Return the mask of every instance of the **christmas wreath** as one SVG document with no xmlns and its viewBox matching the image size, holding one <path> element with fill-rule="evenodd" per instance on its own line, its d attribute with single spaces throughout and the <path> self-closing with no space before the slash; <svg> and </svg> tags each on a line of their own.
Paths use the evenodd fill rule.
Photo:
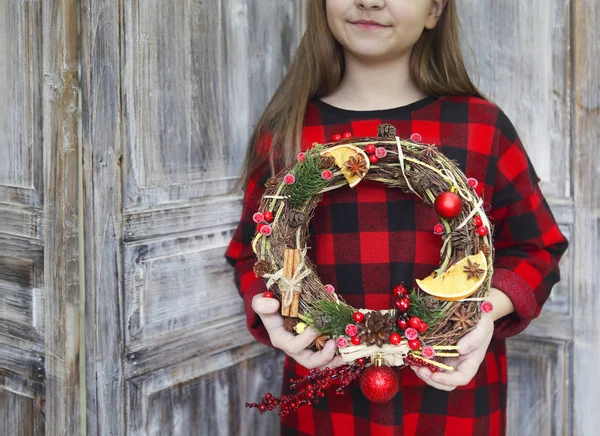
<svg viewBox="0 0 600 436">
<path fill-rule="evenodd" d="M 314 143 L 310 149 L 299 154 L 296 162 L 267 180 L 258 212 L 252 217 L 258 228 L 251 245 L 257 257 L 253 272 L 266 280 L 268 290 L 263 296 L 280 299 L 286 330 L 299 334 L 309 325 L 320 334 L 309 347 L 318 351 L 332 337 L 346 365 L 333 369 L 312 369 L 307 376 L 291 381 L 296 393 L 279 398 L 267 393 L 260 403 L 246 403 L 247 407 L 258 407 L 262 413 L 280 406 L 280 414 L 286 414 L 305 404 L 318 401 L 333 384 L 338 384 L 337 393 L 343 394 L 344 388 L 358 377 L 363 394 L 373 402 L 388 402 L 399 389 L 397 375 L 389 366 L 427 366 L 433 371 L 454 369 L 441 361 L 445 357 L 458 356 L 458 340 L 475 327 L 482 311 L 491 311 L 491 304 L 485 300 L 489 291 L 493 269 L 492 228 L 483 208 L 483 201 L 476 193 L 477 180 L 468 177 L 433 144 L 423 144 L 418 134 L 413 134 L 409 140 L 398 137 L 393 126 L 382 123 L 376 137 L 353 138 L 350 133 L 333 135 L 332 142 L 324 144 Z M 310 221 L 323 193 L 349 186 L 353 188 L 363 179 L 376 181 L 418 196 L 424 203 L 433 206 L 440 219 L 431 231 L 443 238 L 439 267 L 428 277 L 416 280 L 416 286 L 400 282 L 393 288 L 394 306 L 387 310 L 373 310 L 349 306 L 330 284 L 322 283 L 307 255 Z"/>
</svg>

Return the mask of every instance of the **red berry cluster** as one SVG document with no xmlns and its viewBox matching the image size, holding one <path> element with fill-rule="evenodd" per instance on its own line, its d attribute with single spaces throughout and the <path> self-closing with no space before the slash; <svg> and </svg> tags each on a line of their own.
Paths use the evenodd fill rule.
<svg viewBox="0 0 600 436">
<path fill-rule="evenodd" d="M 395 287 L 393 291 L 393 295 L 395 299 L 395 306 L 400 312 L 396 322 L 398 328 L 404 331 L 404 336 L 407 338 L 409 347 L 413 350 L 417 350 L 421 348 L 421 342 L 418 336 L 420 333 L 424 333 L 428 328 L 427 324 L 417 316 L 409 317 L 408 314 L 408 310 L 410 307 L 410 300 L 408 296 L 409 294 L 407 288 L 402 284 Z"/>
<path fill-rule="evenodd" d="M 342 138 L 344 139 L 348 139 L 352 137 L 352 135 L 350 132 L 346 132 L 342 134 L 335 134 L 332 136 L 332 140 L 336 142 L 341 140 Z"/>
<path fill-rule="evenodd" d="M 253 221 L 258 224 L 256 230 L 265 236 L 270 236 L 272 229 L 269 223 L 273 221 L 273 216 L 272 212 L 268 211 L 262 212 L 257 212 L 253 214 Z"/>
<path fill-rule="evenodd" d="M 369 159 L 370 163 L 374 164 L 378 163 L 380 158 L 383 158 L 387 156 L 387 151 L 388 150 L 383 147 L 377 147 L 373 144 L 370 143 L 365 146 L 365 152 L 369 155 Z"/>
<path fill-rule="evenodd" d="M 279 404 L 280 408 L 280 415 L 284 416 L 304 405 L 311 403 L 317 404 L 320 399 L 325 396 L 326 390 L 330 388 L 334 383 L 340 385 L 336 390 L 336 394 L 340 395 L 344 395 L 344 389 L 357 378 L 365 367 L 366 360 L 361 358 L 351 365 L 344 365 L 333 369 L 327 368 L 323 371 L 316 368 L 311 369 L 308 375 L 302 377 L 290 379 L 290 389 L 295 390 L 302 385 L 304 385 L 298 392 L 288 395 L 283 395 L 279 398 L 267 393 L 263 398 L 260 403 L 250 403 L 246 402 L 245 406 L 249 408 L 258 408 L 261 413 L 275 409 Z"/>
<path fill-rule="evenodd" d="M 426 362 L 419 357 L 412 354 L 408 354 L 404 359 L 404 362 L 409 365 L 413 366 L 422 367 L 427 367 L 430 371 L 434 372 L 438 372 L 440 369 L 436 366 L 432 364 Z"/>
<path fill-rule="evenodd" d="M 481 217 L 478 215 L 474 217 L 474 222 L 477 227 L 477 231 L 478 235 L 482 236 L 486 236 L 488 234 L 488 230 L 487 227 L 483 226 L 483 222 Z"/>
</svg>

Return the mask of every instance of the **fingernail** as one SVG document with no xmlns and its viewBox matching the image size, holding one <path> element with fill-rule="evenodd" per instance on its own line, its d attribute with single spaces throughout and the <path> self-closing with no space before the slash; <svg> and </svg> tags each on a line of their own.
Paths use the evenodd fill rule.
<svg viewBox="0 0 600 436">
<path fill-rule="evenodd" d="M 467 354 L 470 350 L 469 346 L 466 344 L 462 344 L 464 345 L 459 345 L 459 353 L 462 354 Z"/>
</svg>

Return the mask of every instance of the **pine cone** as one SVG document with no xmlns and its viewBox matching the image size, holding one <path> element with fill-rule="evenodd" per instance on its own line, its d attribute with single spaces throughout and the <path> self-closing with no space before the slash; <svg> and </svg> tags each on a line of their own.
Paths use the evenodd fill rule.
<svg viewBox="0 0 600 436">
<path fill-rule="evenodd" d="M 265 185 L 265 189 L 268 190 L 274 190 L 278 188 L 280 184 L 280 180 L 279 182 L 276 177 L 271 177 L 266 181 Z"/>
<path fill-rule="evenodd" d="M 459 230 L 454 229 L 451 235 L 451 239 L 452 247 L 457 250 L 465 250 L 469 241 L 469 236 L 466 227 L 464 227 Z"/>
<path fill-rule="evenodd" d="M 331 167 L 335 164 L 335 159 L 334 157 L 330 155 L 325 155 L 327 156 L 322 156 L 319 162 L 319 168 L 322 169 L 327 169 Z"/>
<path fill-rule="evenodd" d="M 254 272 L 257 277 L 262 277 L 266 274 L 268 274 L 271 270 L 271 265 L 267 260 L 263 259 L 260 259 L 254 264 L 253 269 Z"/>
<path fill-rule="evenodd" d="M 412 180 L 410 180 L 412 186 L 419 192 L 425 192 L 425 190 L 431 187 L 431 181 L 424 171 L 420 171 L 414 173 Z"/>
<path fill-rule="evenodd" d="M 295 209 L 292 209 L 288 212 L 287 217 L 287 224 L 292 227 L 298 227 L 306 223 L 306 217 L 305 213 L 299 210 Z"/>
<path fill-rule="evenodd" d="M 432 296 L 429 296 L 429 295 L 424 297 L 423 302 L 424 307 L 429 311 L 437 311 L 439 308 L 440 303 L 439 300 Z"/>
<path fill-rule="evenodd" d="M 378 137 L 394 138 L 396 135 L 396 129 L 393 125 L 383 123 L 385 124 L 380 124 L 378 128 Z"/>
<path fill-rule="evenodd" d="M 381 348 L 389 340 L 390 334 L 394 332 L 395 325 L 395 321 L 389 312 L 384 314 L 379 311 L 371 311 L 365 314 L 364 323 L 357 323 L 358 331 L 357 336 L 361 338 L 363 343 L 367 345 L 376 345 Z"/>
<path fill-rule="evenodd" d="M 483 252 L 485 256 L 489 257 L 491 254 L 491 250 L 490 246 L 486 244 L 482 244 L 481 249 Z"/>
</svg>

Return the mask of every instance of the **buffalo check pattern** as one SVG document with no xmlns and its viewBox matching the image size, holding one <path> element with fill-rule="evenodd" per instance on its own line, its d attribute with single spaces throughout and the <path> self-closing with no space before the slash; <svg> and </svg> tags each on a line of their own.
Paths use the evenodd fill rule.
<svg viewBox="0 0 600 436">
<path fill-rule="evenodd" d="M 494 227 L 493 239 L 496 252 L 492 285 L 506 293 L 514 305 L 516 312 L 496 322 L 494 337 L 479 371 L 470 383 L 451 392 L 440 391 L 426 385 L 410 370 L 398 370 L 402 389 L 388 404 L 372 404 L 361 394 L 357 381 L 348 388 L 345 395 L 336 395 L 333 390 L 316 405 L 302 407 L 297 412 L 281 418 L 281 435 L 391 436 L 396 435 L 504 435 L 506 431 L 507 367 L 505 339 L 522 331 L 538 315 L 552 288 L 561 279 L 558 264 L 569 244 L 560 230 L 538 184 L 540 180 L 512 124 L 503 111 L 490 102 L 474 97 L 455 96 L 451 97 L 428 97 L 403 107 L 372 111 L 353 111 L 334 107 L 314 97 L 308 102 L 303 130 L 302 149 L 307 150 L 313 142 L 329 142 L 335 133 L 351 132 L 355 136 L 375 136 L 380 122 L 396 126 L 398 136 L 406 138 L 418 132 L 422 143 L 435 144 L 442 153 L 454 160 L 467 177 L 478 179 L 477 192 Z M 309 255 L 323 283 L 331 283 L 351 306 L 378 310 L 392 308 L 391 290 L 398 283 L 414 284 L 414 280 L 429 275 L 440 263 L 441 238 L 432 232 L 438 218 L 433 209 L 414 196 L 372 181 L 363 181 L 353 189 L 346 187 L 324 194 L 310 223 Z M 249 244 L 257 228 L 252 220 L 269 174 L 265 166 L 253 174 L 246 187 L 241 219 L 224 256 L 234 268 L 236 285 L 244 302 L 248 329 L 257 340 L 272 347 L 268 334 L 251 306 L 253 296 L 266 290 L 264 280 L 254 275 L 252 267 L 256 259 Z M 282 392 L 289 392 L 289 378 L 307 374 L 308 370 L 286 355 Z"/>
</svg>

